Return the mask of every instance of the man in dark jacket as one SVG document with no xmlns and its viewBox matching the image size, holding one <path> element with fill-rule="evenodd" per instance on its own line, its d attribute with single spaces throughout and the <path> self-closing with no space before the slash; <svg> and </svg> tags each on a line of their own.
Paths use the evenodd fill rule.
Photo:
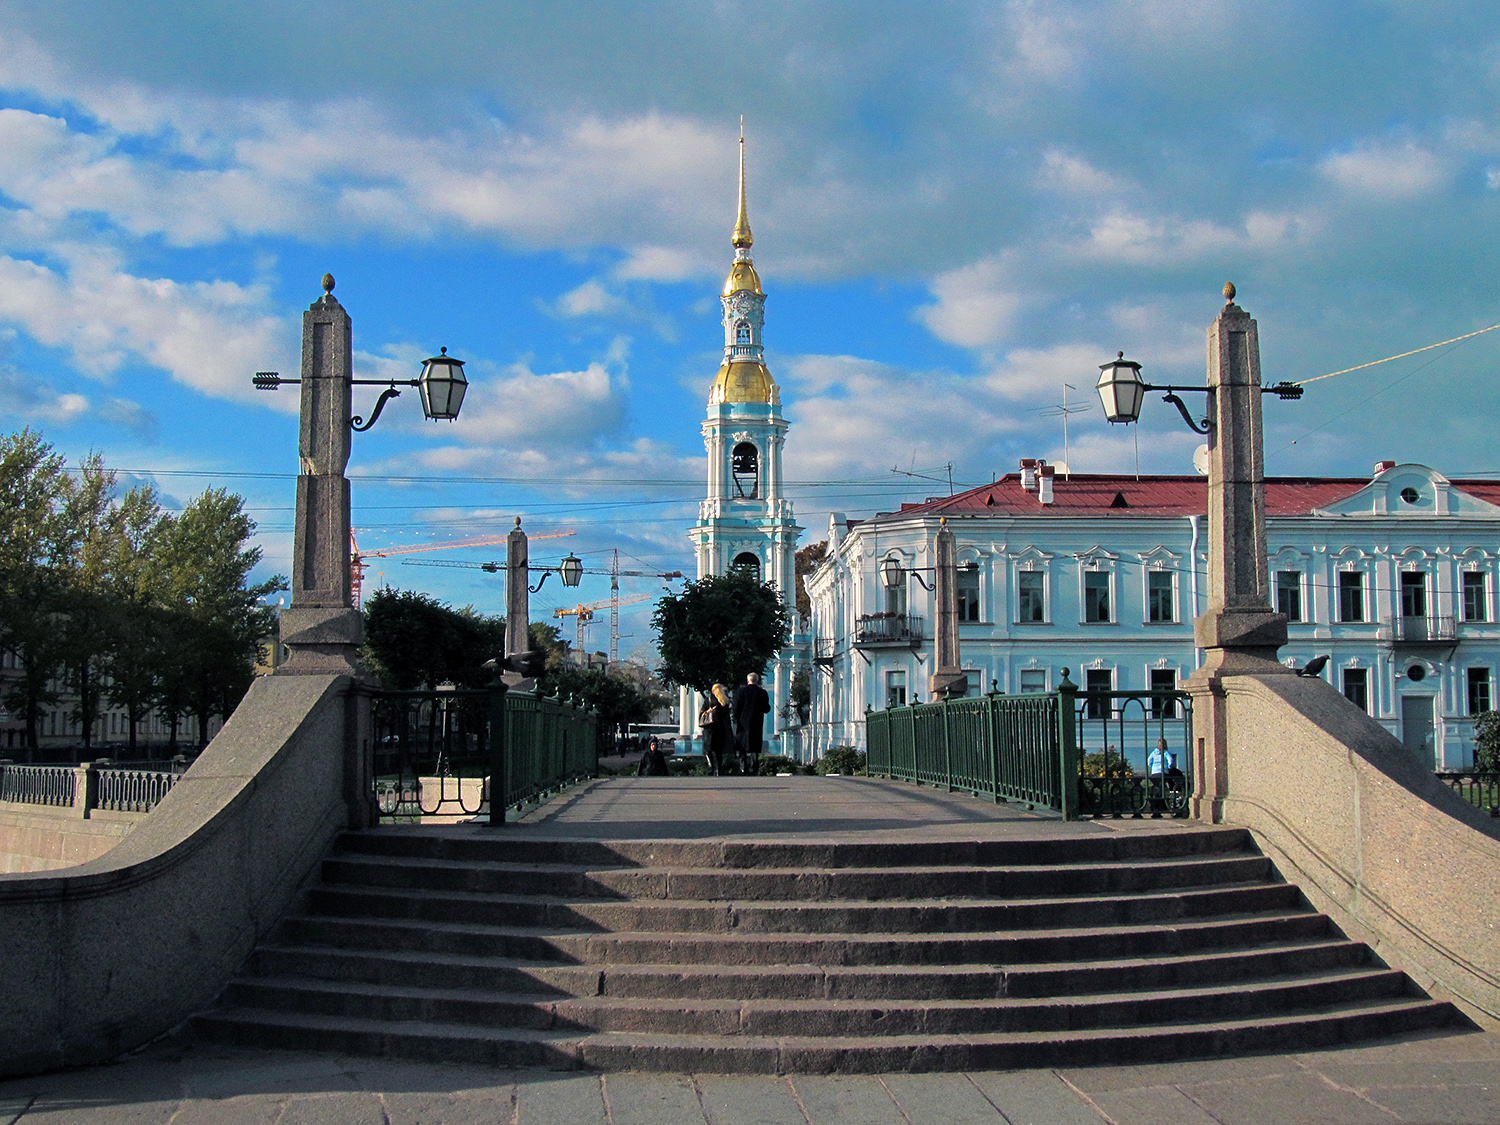
<svg viewBox="0 0 1500 1125">
<path fill-rule="evenodd" d="M 733 701 L 736 752 L 741 773 L 750 776 L 756 775 L 763 738 L 763 717 L 771 711 L 771 704 L 768 694 L 760 685 L 761 676 L 751 672 L 747 677 L 747 682 L 736 690 Z"/>
</svg>

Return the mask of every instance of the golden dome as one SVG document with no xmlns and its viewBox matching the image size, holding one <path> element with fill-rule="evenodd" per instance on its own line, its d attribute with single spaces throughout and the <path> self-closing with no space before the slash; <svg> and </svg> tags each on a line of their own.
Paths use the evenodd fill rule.
<svg viewBox="0 0 1500 1125">
<path fill-rule="evenodd" d="M 734 262 L 728 275 L 722 292 L 725 297 L 735 292 L 748 290 L 758 295 L 764 295 L 758 274 L 752 262 L 746 258 Z"/>
<path fill-rule="evenodd" d="M 760 403 L 779 404 L 779 390 L 762 361 L 749 359 L 736 359 L 722 364 L 712 386 L 709 399 L 709 405 L 724 403 Z"/>
</svg>

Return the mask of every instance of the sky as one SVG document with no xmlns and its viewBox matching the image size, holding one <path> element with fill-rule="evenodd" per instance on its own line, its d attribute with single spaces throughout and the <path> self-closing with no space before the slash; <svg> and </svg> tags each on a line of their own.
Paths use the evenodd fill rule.
<svg viewBox="0 0 1500 1125">
<path fill-rule="evenodd" d="M 153 482 L 173 508 L 211 486 L 238 491 L 258 524 L 263 576 L 289 572 L 296 461 L 296 393 L 252 391 L 254 371 L 297 372 L 301 316 L 328 270 L 353 321 L 357 378 L 412 378 L 439 346 L 465 361 L 472 388 L 457 423 L 428 423 L 409 392 L 353 443 L 354 521 L 363 551 L 501 537 L 521 515 L 537 563 L 574 551 L 591 570 L 685 571 L 706 469 L 699 425 L 723 346 L 717 295 L 732 257 L 739 125 L 744 115 L 755 260 L 767 292 L 765 344 L 789 422 L 785 478 L 807 541 L 823 539 L 830 509 L 864 517 L 956 488 L 983 483 L 1037 456 L 1086 472 L 1190 473 L 1197 437 L 1155 396 L 1136 427 L 1109 427 L 1091 390 L 1100 365 L 1123 350 L 1152 382 L 1199 384 L 1224 281 L 1258 321 L 1265 381 L 1309 379 L 1500 324 L 1500 9 L 1490 0 L 991 0 L 979 3 L 511 3 L 498 0 L 128 2 L 0 0 L 0 405 L 8 431 L 31 425 L 72 460 L 96 450 L 127 484 Z M 1498 474 L 1499 331 L 1309 385 L 1303 401 L 1265 403 L 1267 473 L 1364 476 L 1378 459 L 1423 462 L 1450 476 Z M 366 580 L 502 613 L 503 578 L 460 564 L 503 558 L 499 545 L 373 558 Z M 647 655 L 657 578 L 626 577 L 619 652 Z M 551 580 L 533 600 L 533 618 L 608 596 L 608 577 L 590 573 L 577 591 Z M 585 641 L 607 649 L 607 613 Z"/>
</svg>

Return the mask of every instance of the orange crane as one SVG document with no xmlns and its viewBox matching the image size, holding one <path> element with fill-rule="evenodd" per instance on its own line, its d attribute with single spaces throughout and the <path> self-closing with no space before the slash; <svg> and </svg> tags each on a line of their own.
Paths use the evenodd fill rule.
<svg viewBox="0 0 1500 1125">
<path fill-rule="evenodd" d="M 351 590 L 353 602 L 356 608 L 362 604 L 362 584 L 364 572 L 368 565 L 365 560 L 403 554 L 505 544 L 509 535 L 433 544 L 399 546 L 371 552 L 361 552 L 358 547 L 355 531 L 351 526 L 350 538 L 351 552 Z M 528 536 L 528 541 L 572 536 L 577 533 L 573 530 L 562 530 L 554 532 Z"/>
<path fill-rule="evenodd" d="M 650 600 L 655 595 L 649 594 L 642 594 L 620 599 L 616 593 L 614 597 L 565 609 L 561 608 L 554 610 L 554 616 L 561 618 L 571 615 L 577 615 L 577 649 L 581 655 L 584 649 L 584 628 L 592 619 L 596 610 L 608 607 L 614 608 L 623 605 Z"/>
</svg>

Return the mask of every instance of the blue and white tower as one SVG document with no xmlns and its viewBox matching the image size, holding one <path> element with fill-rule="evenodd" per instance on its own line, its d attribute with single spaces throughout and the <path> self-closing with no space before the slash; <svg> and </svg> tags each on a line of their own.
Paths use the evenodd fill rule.
<svg viewBox="0 0 1500 1125">
<path fill-rule="evenodd" d="M 732 566 L 746 567 L 777 590 L 795 613 L 794 557 L 801 528 L 795 523 L 792 503 L 783 496 L 782 451 L 788 424 L 782 416 L 779 391 L 764 362 L 762 335 L 765 296 L 749 250 L 753 243 L 746 207 L 744 139 L 740 139 L 738 215 L 732 239 L 736 254 L 721 294 L 725 340 L 723 361 L 710 389 L 703 432 L 707 454 L 707 497 L 700 506 L 699 521 L 688 533 L 696 549 L 698 578 L 724 574 Z M 773 731 L 781 730 L 789 698 L 793 656 L 790 650 L 776 657 L 767 685 L 773 699 Z M 683 733 L 696 733 L 695 699 L 685 690 L 682 701 Z"/>
</svg>

